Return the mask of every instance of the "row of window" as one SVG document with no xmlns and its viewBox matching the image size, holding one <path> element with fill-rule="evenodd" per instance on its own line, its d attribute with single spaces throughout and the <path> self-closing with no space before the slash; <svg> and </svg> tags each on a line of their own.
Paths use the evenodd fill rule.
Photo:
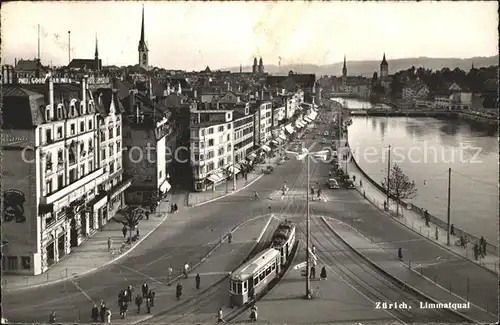
<svg viewBox="0 0 500 325">
<path fill-rule="evenodd" d="M 76 167 L 69 170 L 69 175 L 67 180 L 64 172 L 58 173 L 56 177 L 51 177 L 46 179 L 46 195 L 53 193 L 75 182 L 86 175 L 94 171 L 94 165 L 92 159 L 86 164 L 81 164 L 79 168 L 79 173 L 77 173 L 77 169 Z"/>
<path fill-rule="evenodd" d="M 114 126 L 116 127 L 108 127 L 108 131 L 106 132 L 105 128 L 101 129 L 100 132 L 101 141 L 104 141 L 112 139 L 116 136 L 117 137 L 119 137 L 121 134 L 121 126 L 119 125 Z M 116 130 L 116 132 L 112 131 L 115 130 Z"/>
<path fill-rule="evenodd" d="M 193 137 L 197 137 L 199 136 L 199 132 L 202 137 L 206 135 L 214 134 L 216 127 L 214 126 L 215 127 L 211 127 L 204 129 L 205 128 L 200 129 L 196 128 L 191 129 L 191 136 Z M 232 128 L 231 123 L 228 123 L 226 127 L 223 126 L 225 125 L 220 125 L 217 127 L 217 131 L 219 132 L 223 132 L 226 130 L 231 130 Z"/>
<path fill-rule="evenodd" d="M 106 150 L 106 146 L 102 146 L 101 149 L 101 161 L 113 156 L 113 155 L 117 154 L 122 150 L 121 141 L 116 141 L 116 146 L 113 142 L 108 144 L 108 146 L 109 150 Z"/>
<path fill-rule="evenodd" d="M 70 165 L 76 163 L 78 156 L 84 158 L 93 152 L 93 139 L 89 139 L 87 143 L 87 150 L 85 150 L 85 141 L 80 141 L 78 145 L 76 142 L 72 142 L 67 150 L 69 162 Z M 60 148 L 57 152 L 57 158 L 54 162 L 54 158 L 52 152 L 46 152 L 45 161 L 45 168 L 46 172 L 54 171 L 60 168 L 64 168 L 64 163 L 66 159 L 65 150 Z"/>
<path fill-rule="evenodd" d="M 64 138 L 64 127 L 62 126 L 58 126 L 56 132 L 55 137 L 52 130 L 52 128 L 49 128 L 45 129 L 45 143 L 49 143 L 54 141 L 55 140 L 59 140 Z M 80 121 L 79 126 L 79 132 L 82 133 L 84 132 L 93 130 L 93 120 L 88 120 L 87 123 L 87 129 L 85 128 L 86 126 L 85 121 Z M 76 135 L 77 128 L 77 124 L 75 121 L 74 123 L 70 123 L 69 132 L 70 133 L 66 136 L 72 136 Z"/>
<path fill-rule="evenodd" d="M 208 141 L 204 141 L 198 142 L 196 141 L 192 142 L 192 148 L 196 149 L 201 148 L 199 149 L 203 149 L 206 147 L 211 147 L 215 145 L 215 139 L 208 139 Z M 231 141 L 231 135 L 229 134 L 227 134 L 225 138 L 223 135 L 219 136 L 219 140 L 217 143 L 220 144 L 225 143 L 223 142 Z"/>
</svg>

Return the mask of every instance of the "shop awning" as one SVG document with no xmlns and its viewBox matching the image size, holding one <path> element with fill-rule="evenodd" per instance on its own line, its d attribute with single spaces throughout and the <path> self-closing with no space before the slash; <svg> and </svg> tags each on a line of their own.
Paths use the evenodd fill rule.
<svg viewBox="0 0 500 325">
<path fill-rule="evenodd" d="M 171 189 L 171 186 L 168 181 L 166 181 L 159 187 L 161 188 L 159 188 L 161 192 L 166 193 Z"/>
<path fill-rule="evenodd" d="M 234 174 L 238 174 L 240 171 L 240 169 L 236 166 L 232 167 L 234 166 L 229 166 L 228 171 L 229 169 L 230 174 L 231 172 L 232 174 L 234 169 Z"/>
<path fill-rule="evenodd" d="M 294 128 L 290 125 L 287 125 L 285 128 L 285 130 L 291 134 L 294 132 Z"/>
<path fill-rule="evenodd" d="M 312 120 L 309 116 L 305 116 L 307 117 L 304 117 L 304 121 L 308 123 L 312 122 Z"/>
<path fill-rule="evenodd" d="M 271 144 L 272 143 L 276 145 L 277 145 L 280 143 L 276 140 L 271 140 Z"/>
<path fill-rule="evenodd" d="M 216 183 L 221 179 L 217 176 L 219 175 L 213 174 L 209 176 L 208 177 L 207 179 L 213 183 Z"/>
<path fill-rule="evenodd" d="M 299 124 L 301 127 L 305 127 L 307 125 L 304 121 L 300 121 Z"/>
<path fill-rule="evenodd" d="M 271 151 L 271 148 L 270 147 L 266 145 L 262 145 L 261 148 L 262 149 L 267 152 Z"/>
<path fill-rule="evenodd" d="M 283 140 L 287 140 L 286 136 L 282 134 L 281 135 L 280 133 L 279 138 Z"/>
</svg>

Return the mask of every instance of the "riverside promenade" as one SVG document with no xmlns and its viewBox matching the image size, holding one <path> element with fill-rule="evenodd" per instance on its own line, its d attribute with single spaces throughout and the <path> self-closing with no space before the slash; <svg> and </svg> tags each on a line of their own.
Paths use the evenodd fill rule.
<svg viewBox="0 0 500 325">
<path fill-rule="evenodd" d="M 463 248 L 454 244 L 459 240 L 460 236 L 463 232 L 459 229 L 455 228 L 455 235 L 450 235 L 450 246 L 447 245 L 447 233 L 446 224 L 438 219 L 433 217 L 429 223 L 429 227 L 425 226 L 425 221 L 422 213 L 415 212 L 416 206 L 411 209 L 400 205 L 399 212 L 399 216 L 396 215 L 396 204 L 390 204 L 387 213 L 397 221 L 439 245 L 486 268 L 491 271 L 497 273 L 499 272 L 499 263 L 497 243 L 488 245 L 487 254 L 484 258 L 474 259 L 473 246 L 475 242 L 472 235 L 468 235 L 471 240 L 467 248 Z M 351 160 L 347 165 L 347 171 L 351 177 L 356 176 L 356 189 L 368 200 L 380 209 L 384 209 L 383 203 L 386 199 L 386 195 L 377 188 L 374 181 L 361 171 L 355 160 Z M 346 170 L 344 163 L 342 167 L 345 173 Z M 360 179 L 363 183 L 360 187 Z M 436 235 L 436 228 L 437 230 L 437 238 Z"/>
</svg>

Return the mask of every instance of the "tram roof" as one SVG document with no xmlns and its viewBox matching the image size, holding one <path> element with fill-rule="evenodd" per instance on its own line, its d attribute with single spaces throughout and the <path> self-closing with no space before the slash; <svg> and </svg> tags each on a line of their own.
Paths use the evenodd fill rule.
<svg viewBox="0 0 500 325">
<path fill-rule="evenodd" d="M 256 271 L 260 269 L 275 258 L 281 253 L 274 248 L 269 248 L 259 254 L 243 265 L 231 274 L 231 280 L 243 281 L 250 277 L 254 275 Z"/>
</svg>

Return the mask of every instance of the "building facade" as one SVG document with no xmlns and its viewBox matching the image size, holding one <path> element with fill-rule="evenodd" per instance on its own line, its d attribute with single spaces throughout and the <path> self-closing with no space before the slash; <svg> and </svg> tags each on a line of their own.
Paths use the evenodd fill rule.
<svg viewBox="0 0 500 325">
<path fill-rule="evenodd" d="M 125 194 L 126 203 L 130 205 L 149 205 L 155 203 L 167 194 L 171 187 L 168 180 L 169 176 L 167 168 L 167 143 L 172 132 L 170 124 L 170 112 L 165 109 L 161 109 L 147 97 L 131 90 L 130 94 L 122 102 L 127 113 L 123 120 L 123 140 L 124 144 L 123 163 L 126 176 L 132 179 L 131 184 Z"/>
<path fill-rule="evenodd" d="M 3 160 L 2 190 L 3 200 L 3 240 L 5 244 L 2 248 L 3 253 L 2 266 L 5 272 L 36 275 L 45 271 L 89 236 L 99 227 L 95 217 L 95 198 L 103 194 L 97 189 L 108 177 L 99 163 L 98 113 L 96 104 L 84 77 L 80 85 L 70 84 L 54 84 L 50 76 L 45 84 L 15 85 L 4 86 L 2 91 L 4 100 L 2 128 L 4 133 L 2 138 Z"/>
<path fill-rule="evenodd" d="M 204 191 L 224 181 L 229 176 L 229 167 L 234 165 L 233 136 L 233 110 L 201 109 L 193 107 L 190 113 L 190 139 L 191 163 L 193 170 L 193 187 L 195 191 Z"/>
</svg>

